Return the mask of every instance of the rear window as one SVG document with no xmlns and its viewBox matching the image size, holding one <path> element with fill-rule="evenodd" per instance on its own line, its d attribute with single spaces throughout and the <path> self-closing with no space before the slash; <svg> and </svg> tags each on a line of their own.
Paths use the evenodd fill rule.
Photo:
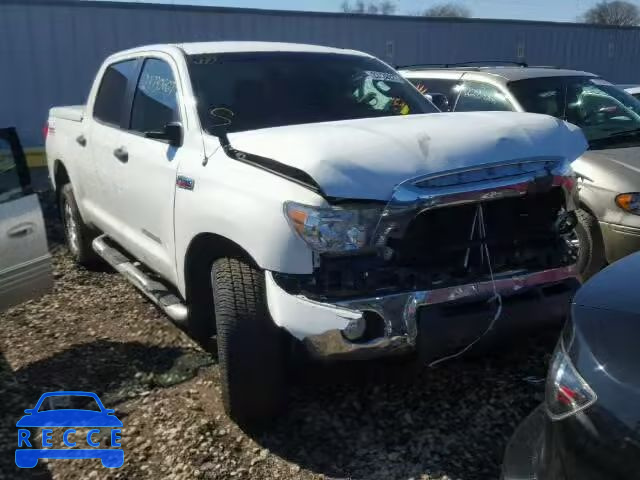
<svg viewBox="0 0 640 480">
<path fill-rule="evenodd" d="M 233 111 L 233 123 L 230 127 L 231 132 L 290 125 L 375 117 L 428 113 L 437 112 L 436 108 L 394 70 L 374 58 L 354 55 L 280 52 L 240 53 L 195 55 L 189 58 L 190 74 L 197 100 L 202 125 L 206 129 L 214 123 L 212 110 L 223 107 Z"/>
<path fill-rule="evenodd" d="M 452 108 L 455 104 L 459 90 L 455 87 L 460 84 L 460 80 L 452 79 L 428 78 L 409 78 L 408 80 L 415 86 L 424 93 L 430 95 L 437 94 L 441 94 L 446 96 L 451 107 Z"/>
<path fill-rule="evenodd" d="M 116 126 L 120 126 L 126 97 L 128 82 L 135 81 L 134 76 L 136 72 L 137 59 L 112 64 L 106 69 L 104 74 L 96 97 L 93 114 L 94 118 L 108 124 Z"/>
<path fill-rule="evenodd" d="M 459 87 L 460 94 L 455 107 L 455 111 L 460 112 L 489 111 L 513 111 L 514 109 L 507 97 L 496 87 L 487 83 L 475 81 L 467 81 Z"/>
</svg>

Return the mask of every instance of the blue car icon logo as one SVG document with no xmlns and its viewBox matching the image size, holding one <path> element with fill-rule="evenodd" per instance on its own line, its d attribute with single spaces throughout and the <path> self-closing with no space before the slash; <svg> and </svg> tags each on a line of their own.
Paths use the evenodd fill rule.
<svg viewBox="0 0 640 480">
<path fill-rule="evenodd" d="M 124 453 L 120 445 L 122 423 L 114 414 L 114 410 L 105 408 L 96 393 L 76 391 L 47 392 L 41 396 L 34 408 L 25 410 L 26 415 L 17 422 L 18 432 L 18 447 L 15 452 L 15 463 L 20 468 L 32 468 L 36 466 L 39 459 L 100 459 L 105 468 L 120 468 L 124 462 Z M 54 428 L 63 430 L 62 440 L 66 448 L 53 448 L 52 437 Z M 31 439 L 31 427 L 42 428 L 42 448 L 37 448 L 36 441 Z M 102 444 L 105 430 L 110 430 L 110 445 Z M 85 435 L 81 435 L 75 428 L 91 428 Z"/>
</svg>

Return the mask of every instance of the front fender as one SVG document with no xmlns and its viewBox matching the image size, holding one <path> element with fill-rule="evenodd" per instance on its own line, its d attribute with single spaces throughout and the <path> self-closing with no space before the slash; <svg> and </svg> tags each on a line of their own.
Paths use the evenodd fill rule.
<svg viewBox="0 0 640 480">
<path fill-rule="evenodd" d="M 618 193 L 622 193 L 622 184 L 625 178 L 625 172 L 619 170 L 610 162 L 597 157 L 593 157 L 586 154 L 571 165 L 579 178 L 578 191 L 580 204 L 592 213 L 601 222 L 618 223 L 623 213 L 615 203 L 615 198 Z"/>
<path fill-rule="evenodd" d="M 175 199 L 176 260 L 179 274 L 178 287 L 184 296 L 185 290 L 184 263 L 188 248 L 194 238 L 203 233 L 212 233 L 232 241 L 244 249 L 261 269 L 293 274 L 310 274 L 313 270 L 312 252 L 290 227 L 284 215 L 283 202 L 290 200 L 316 206 L 327 205 L 321 196 L 290 181 L 248 165 L 229 159 L 222 154 L 213 156 L 205 167 L 200 163 L 181 166 L 180 176 L 194 180 L 192 189 L 177 188 Z"/>
</svg>

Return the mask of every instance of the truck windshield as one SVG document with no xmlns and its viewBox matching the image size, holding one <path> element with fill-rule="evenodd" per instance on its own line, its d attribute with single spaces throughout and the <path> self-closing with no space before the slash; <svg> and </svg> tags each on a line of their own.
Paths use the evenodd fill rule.
<svg viewBox="0 0 640 480">
<path fill-rule="evenodd" d="M 511 91 L 526 111 L 551 115 L 562 119 L 581 127 L 592 148 L 613 148 L 640 145 L 640 102 L 628 93 L 601 79 L 588 77 L 550 77 L 517 81 L 510 84 Z"/>
<path fill-rule="evenodd" d="M 234 132 L 281 126 L 362 118 L 437 112 L 436 108 L 396 72 L 378 60 L 355 55 L 277 52 L 241 53 L 194 55 L 188 57 L 189 68 L 202 125 L 205 130 L 211 127 L 214 120 L 211 111 L 222 106 L 232 111 L 234 115 L 229 131 Z"/>
</svg>

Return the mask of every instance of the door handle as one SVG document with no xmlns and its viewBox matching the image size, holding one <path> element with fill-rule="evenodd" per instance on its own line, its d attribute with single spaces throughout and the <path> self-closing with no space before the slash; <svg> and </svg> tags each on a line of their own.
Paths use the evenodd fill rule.
<svg viewBox="0 0 640 480">
<path fill-rule="evenodd" d="M 81 134 L 81 135 L 76 138 L 76 142 L 81 146 L 84 147 L 87 145 L 87 141 L 85 136 Z"/>
<path fill-rule="evenodd" d="M 9 237 L 14 238 L 19 238 L 27 236 L 34 232 L 34 225 L 30 223 L 25 224 L 21 224 L 14 227 L 10 229 L 7 233 Z"/>
<path fill-rule="evenodd" d="M 129 162 L 128 161 L 128 153 L 125 147 L 120 147 L 116 149 L 115 149 L 113 153 L 116 158 L 123 163 Z"/>
</svg>

